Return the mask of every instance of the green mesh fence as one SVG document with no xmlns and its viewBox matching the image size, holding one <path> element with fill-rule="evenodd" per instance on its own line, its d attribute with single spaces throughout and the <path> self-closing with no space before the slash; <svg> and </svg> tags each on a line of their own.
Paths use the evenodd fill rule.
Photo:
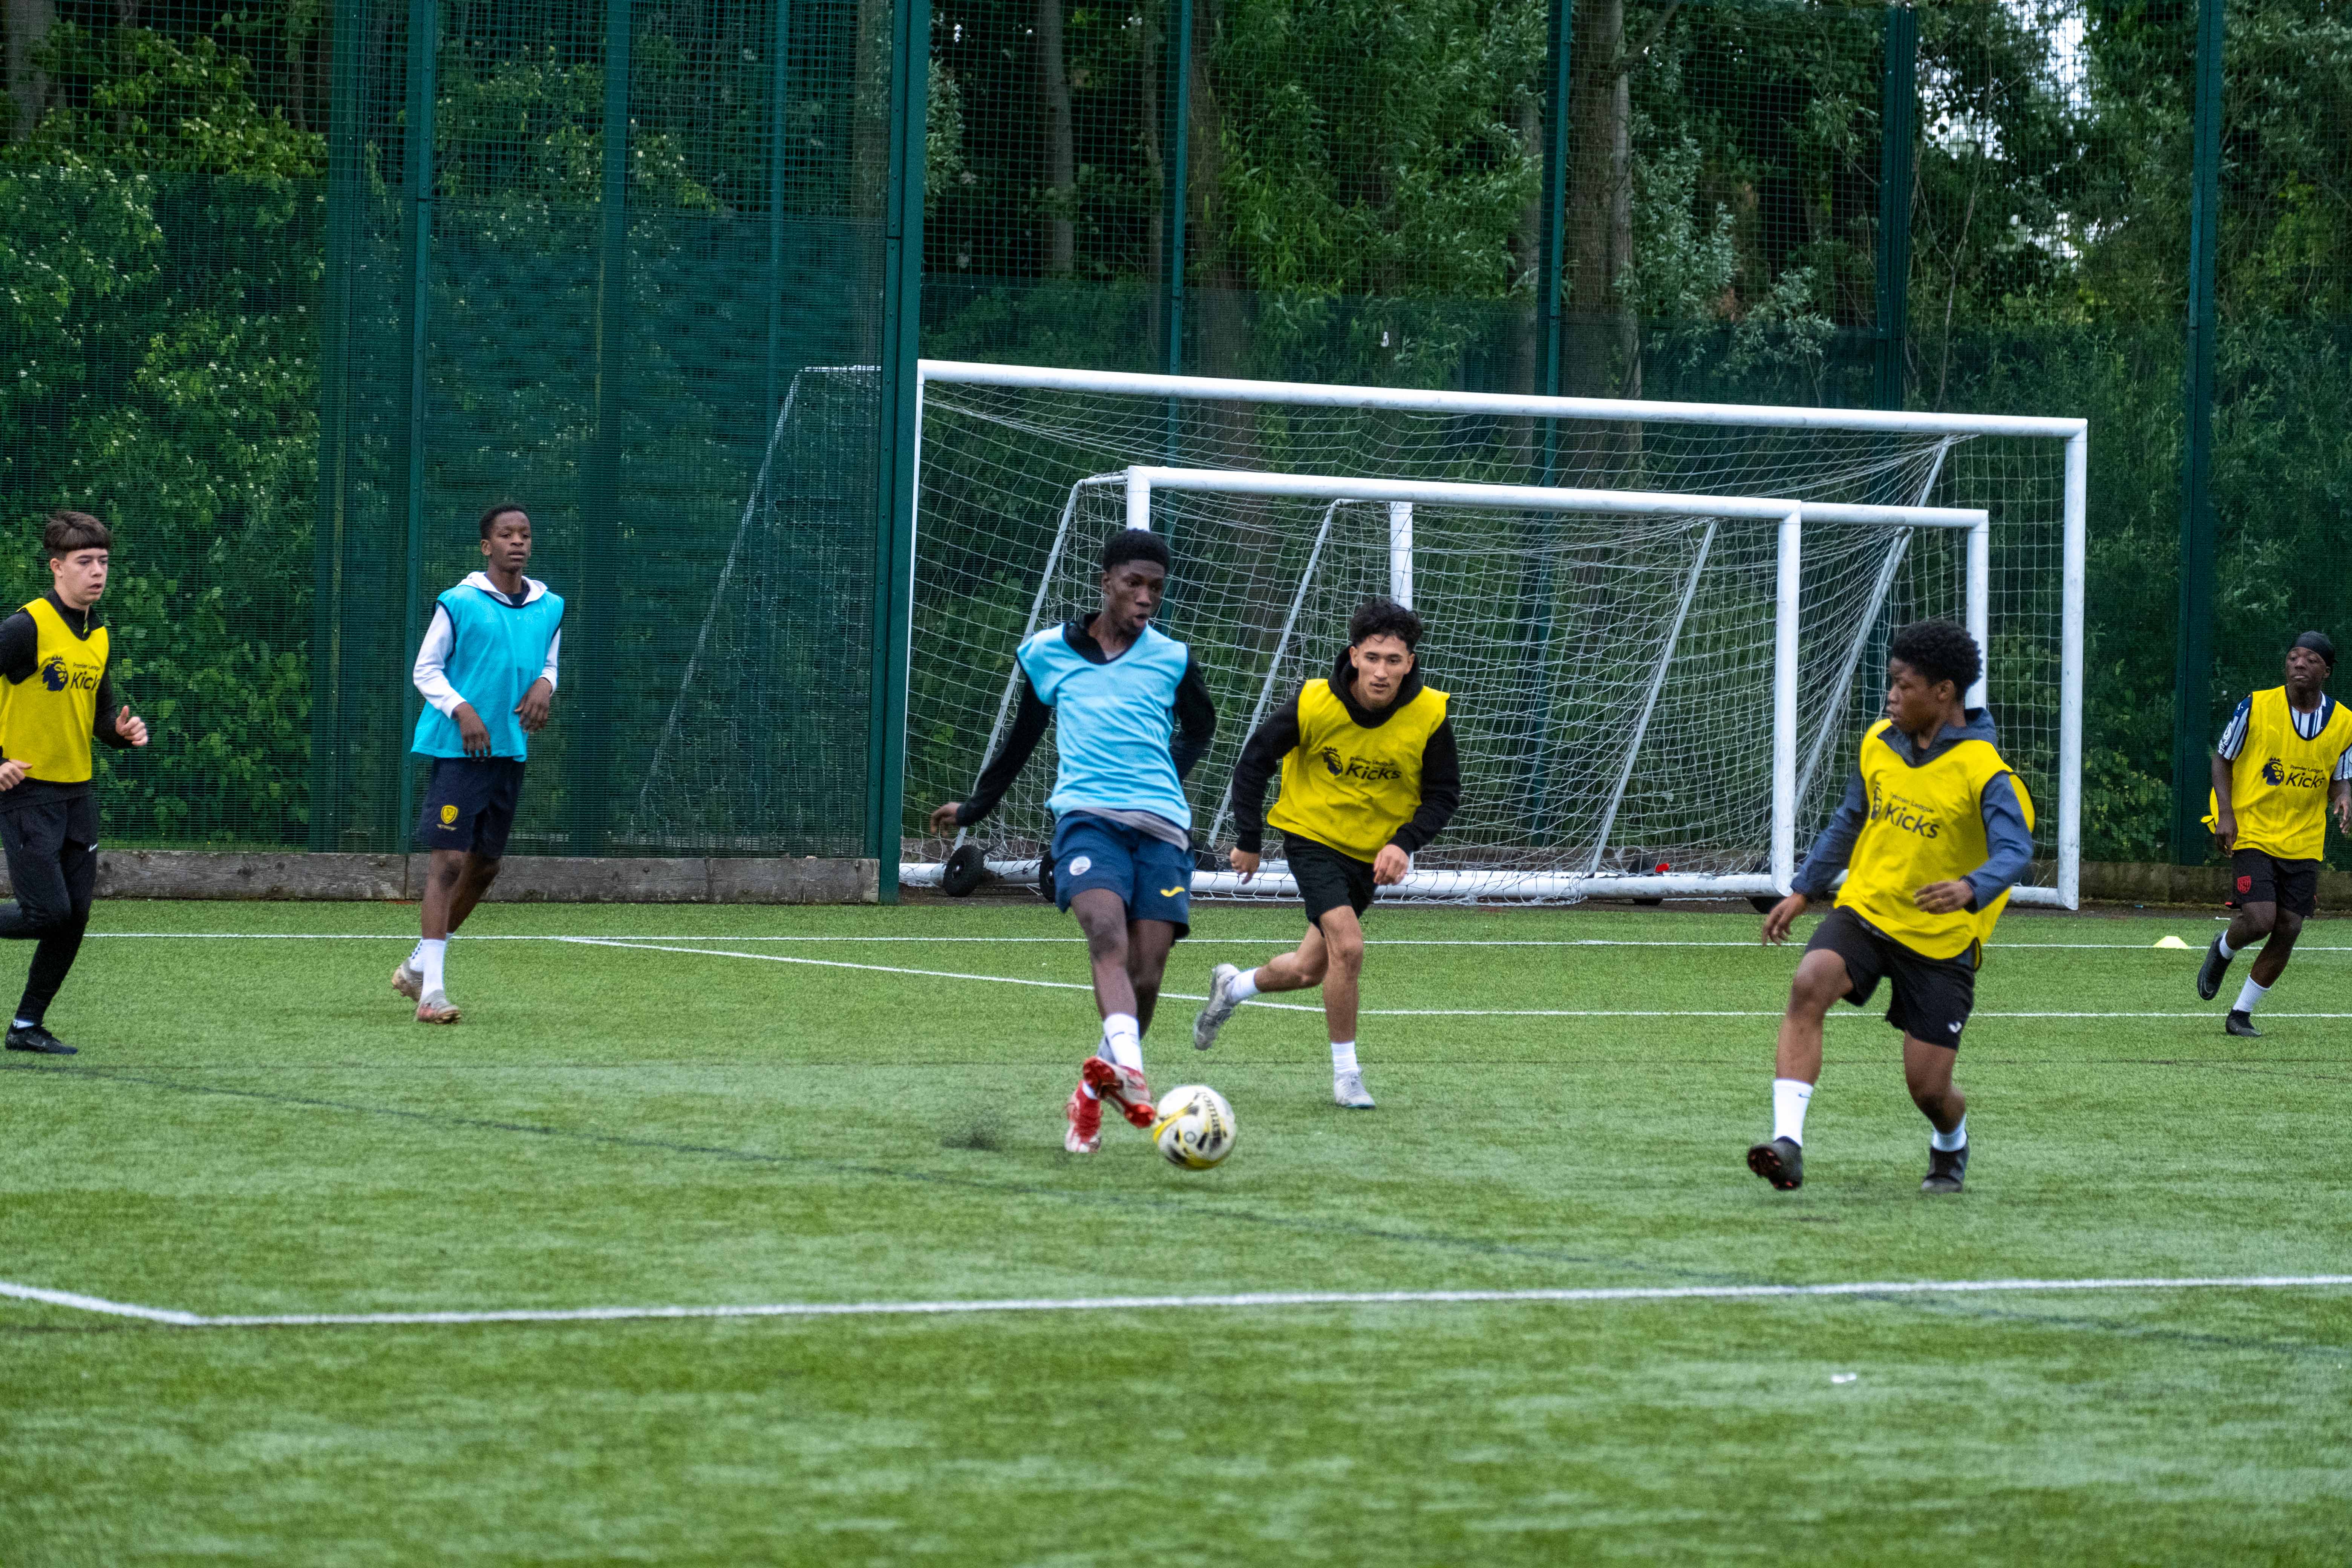
<svg viewBox="0 0 2352 1568">
<path fill-rule="evenodd" d="M 325 462 L 314 660 L 314 845 L 375 848 L 404 837 L 416 772 L 402 762 L 417 704 L 404 678 L 436 594 L 478 564 L 476 514 L 502 499 L 528 508 L 540 542 L 531 569 L 568 598 L 559 719 L 533 745 L 533 800 L 517 847 L 552 853 L 858 853 L 864 847 L 869 645 L 857 636 L 874 590 L 873 404 L 802 472 L 771 476 L 795 501 L 783 516 L 749 513 L 778 402 L 800 366 L 873 361 L 881 299 L 874 43 L 855 5 L 714 1 L 683 7 L 442 3 L 433 58 L 408 29 L 436 6 L 347 2 L 339 22 L 331 291 L 322 337 Z M 756 776 L 723 830 L 647 796 L 656 754 L 717 778 Z M 697 657 L 723 671 L 762 724 L 714 731 L 712 710 L 687 698 Z M 771 636 L 709 637 L 722 580 L 756 602 Z"/>
<path fill-rule="evenodd" d="M 850 853 L 871 842 L 879 395 L 872 379 L 831 376 L 809 436 L 769 441 L 805 372 L 881 357 L 890 11 L 883 0 L 330 2 L 243 9 L 221 0 L 30 0 L 6 8 L 0 195 L 0 592 L 37 591 L 36 521 L 59 504 L 98 510 L 122 532 L 111 613 L 125 689 L 157 725 L 157 745 L 100 764 L 115 841 L 394 848 L 405 839 L 409 661 L 433 595 L 471 566 L 475 514 L 510 496 L 535 516 L 542 574 L 572 600 L 562 704 L 539 752 L 520 848 L 585 853 Z M 1487 389 L 2077 414 L 2093 420 L 2085 853 L 2096 859 L 2163 855 L 2173 708 L 2197 5 L 2039 0 L 1929 5 L 1901 19 L 1877 5 L 1502 0 L 1149 0 L 1103 10 L 1055 0 L 940 0 L 930 13 L 922 345 L 929 355 Z M 2325 569 L 2352 467 L 2339 411 L 2352 402 L 2352 27 L 2333 0 L 2242 0 L 2227 11 L 2211 492 L 2220 533 L 2212 724 L 2306 624 L 2352 636 L 2352 574 Z M 1885 85 L 1907 60 L 1912 125 Z"/>
</svg>

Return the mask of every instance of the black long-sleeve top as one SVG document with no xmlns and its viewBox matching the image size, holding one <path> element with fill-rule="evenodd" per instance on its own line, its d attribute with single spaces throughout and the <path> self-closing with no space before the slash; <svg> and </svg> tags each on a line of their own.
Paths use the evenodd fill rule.
<svg viewBox="0 0 2352 1568">
<path fill-rule="evenodd" d="M 1014 720 L 998 752 L 989 761 L 955 817 L 959 826 L 969 826 L 984 819 L 998 804 L 1043 737 L 1053 716 L 1024 672 L 1019 674 Z M 1199 664 L 1188 652 L 1188 664 L 1174 694 L 1175 731 L 1171 740 L 1171 753 L 1180 784 L 1208 750 L 1216 726 L 1216 711 Z M 1091 664 L 1110 662 L 1084 620 L 1065 625 L 1063 634 L 1070 647 Z"/>
<path fill-rule="evenodd" d="M 1298 693 L 1265 719 L 1246 742 L 1232 779 L 1232 805 L 1237 847 L 1247 853 L 1262 852 L 1265 795 L 1284 757 L 1302 742 Z M 1450 716 L 1433 731 L 1423 747 L 1420 804 L 1413 816 L 1392 836 L 1390 841 L 1412 856 L 1440 834 L 1458 808 L 1462 797 L 1458 751 Z M 1409 674 L 1393 701 L 1382 710 L 1368 710 L 1357 701 L 1352 689 L 1353 664 L 1343 648 L 1327 681 L 1356 725 L 1376 729 L 1421 692 L 1423 683 L 1418 668 Z"/>
<path fill-rule="evenodd" d="M 29 611 L 20 610 L 0 621 L 0 677 L 16 686 L 35 675 L 37 667 L 38 630 Z M 43 801 L 79 798 L 93 793 L 89 781 L 65 783 L 27 778 L 11 790 L 0 793 L 0 809 Z M 111 647 L 107 667 L 101 673 L 96 693 L 92 731 L 95 739 L 114 749 L 126 749 L 132 743 L 115 731 L 117 706 L 110 683 Z M 67 606 L 53 589 L 43 595 L 74 635 L 84 641 L 103 623 L 94 605 L 78 609 Z"/>
</svg>

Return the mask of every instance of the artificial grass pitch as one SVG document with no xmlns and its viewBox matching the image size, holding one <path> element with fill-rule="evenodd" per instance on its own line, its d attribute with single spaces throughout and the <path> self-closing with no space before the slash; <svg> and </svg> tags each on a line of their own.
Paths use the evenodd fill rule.
<svg viewBox="0 0 2352 1568">
<path fill-rule="evenodd" d="M 995 904 L 814 910 L 489 906 L 451 947 L 457 1028 L 417 1027 L 386 980 L 415 928 L 409 908 L 108 903 L 51 1024 L 82 1056 L 4 1062 L 0 1280 L 205 1316 L 1875 1281 L 2253 1277 L 2352 1273 L 2352 945 L 2318 921 L 2261 1017 L 2266 1039 L 2231 1040 L 2192 990 L 2206 918 L 2011 915 L 1986 967 L 1960 1063 L 1975 1149 L 1964 1195 L 1922 1198 L 1927 1128 L 1904 1095 L 1895 1035 L 1871 1012 L 1833 1014 L 1799 1194 L 1774 1194 L 1744 1170 L 1745 1146 L 1768 1131 L 1772 1031 L 1796 954 L 1756 948 L 1754 918 L 1669 912 L 1375 910 L 1360 1049 L 1377 1112 L 1334 1108 L 1319 1016 L 1248 1005 L 1207 1057 L 1189 1048 L 1193 1002 L 1170 997 L 1145 1047 L 1154 1088 L 1207 1080 L 1235 1105 L 1237 1152 L 1213 1173 L 1180 1173 L 1115 1121 L 1097 1157 L 1064 1155 L 1059 1109 L 1094 1034 L 1082 942 L 1048 910 Z M 2352 1531 L 2352 1288 L 2313 1287 L 1783 1299 L 1437 1303 L 314 1328 L 182 1329 L 27 1300 L 0 1300 L 0 1563 L 1547 1563 L 1590 1560 L 2007 1563 L 2340 1562 Z M 1168 990 L 1200 994 L 1213 962 L 1260 963 L 1297 935 L 1290 911 L 1202 904 Z"/>
</svg>

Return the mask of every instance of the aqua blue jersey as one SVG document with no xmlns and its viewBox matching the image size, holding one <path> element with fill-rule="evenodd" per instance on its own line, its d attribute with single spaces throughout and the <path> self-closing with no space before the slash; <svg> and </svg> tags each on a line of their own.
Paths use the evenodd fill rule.
<svg viewBox="0 0 2352 1568">
<path fill-rule="evenodd" d="M 564 599 L 534 582 L 520 605 L 486 585 L 487 579 L 478 573 L 438 596 L 436 615 L 447 616 L 449 636 L 441 670 L 458 700 L 472 707 L 489 732 L 493 756 L 527 759 L 528 738 L 514 710 L 530 688 L 548 669 L 564 610 Z M 415 727 L 411 751 L 432 757 L 460 757 L 465 754 L 457 721 L 428 700 Z M 427 650 L 434 648 L 437 634 L 428 631 Z"/>
<path fill-rule="evenodd" d="M 1024 642 L 1016 658 L 1039 700 L 1055 710 L 1059 766 L 1048 807 L 1057 816 L 1076 809 L 1146 811 L 1189 830 L 1192 819 L 1171 750 L 1173 709 L 1191 658 L 1186 646 L 1147 625 L 1137 641 L 1116 658 L 1095 663 L 1072 646 L 1061 626 L 1039 631 Z"/>
</svg>

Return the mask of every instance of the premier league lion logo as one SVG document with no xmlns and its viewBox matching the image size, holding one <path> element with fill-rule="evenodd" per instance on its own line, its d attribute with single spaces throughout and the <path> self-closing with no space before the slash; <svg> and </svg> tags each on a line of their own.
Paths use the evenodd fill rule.
<svg viewBox="0 0 2352 1568">
<path fill-rule="evenodd" d="M 60 692 L 67 689 L 69 682 L 69 676 L 64 661 L 60 656 L 53 656 L 41 665 L 39 672 L 44 686 L 50 691 Z"/>
</svg>

